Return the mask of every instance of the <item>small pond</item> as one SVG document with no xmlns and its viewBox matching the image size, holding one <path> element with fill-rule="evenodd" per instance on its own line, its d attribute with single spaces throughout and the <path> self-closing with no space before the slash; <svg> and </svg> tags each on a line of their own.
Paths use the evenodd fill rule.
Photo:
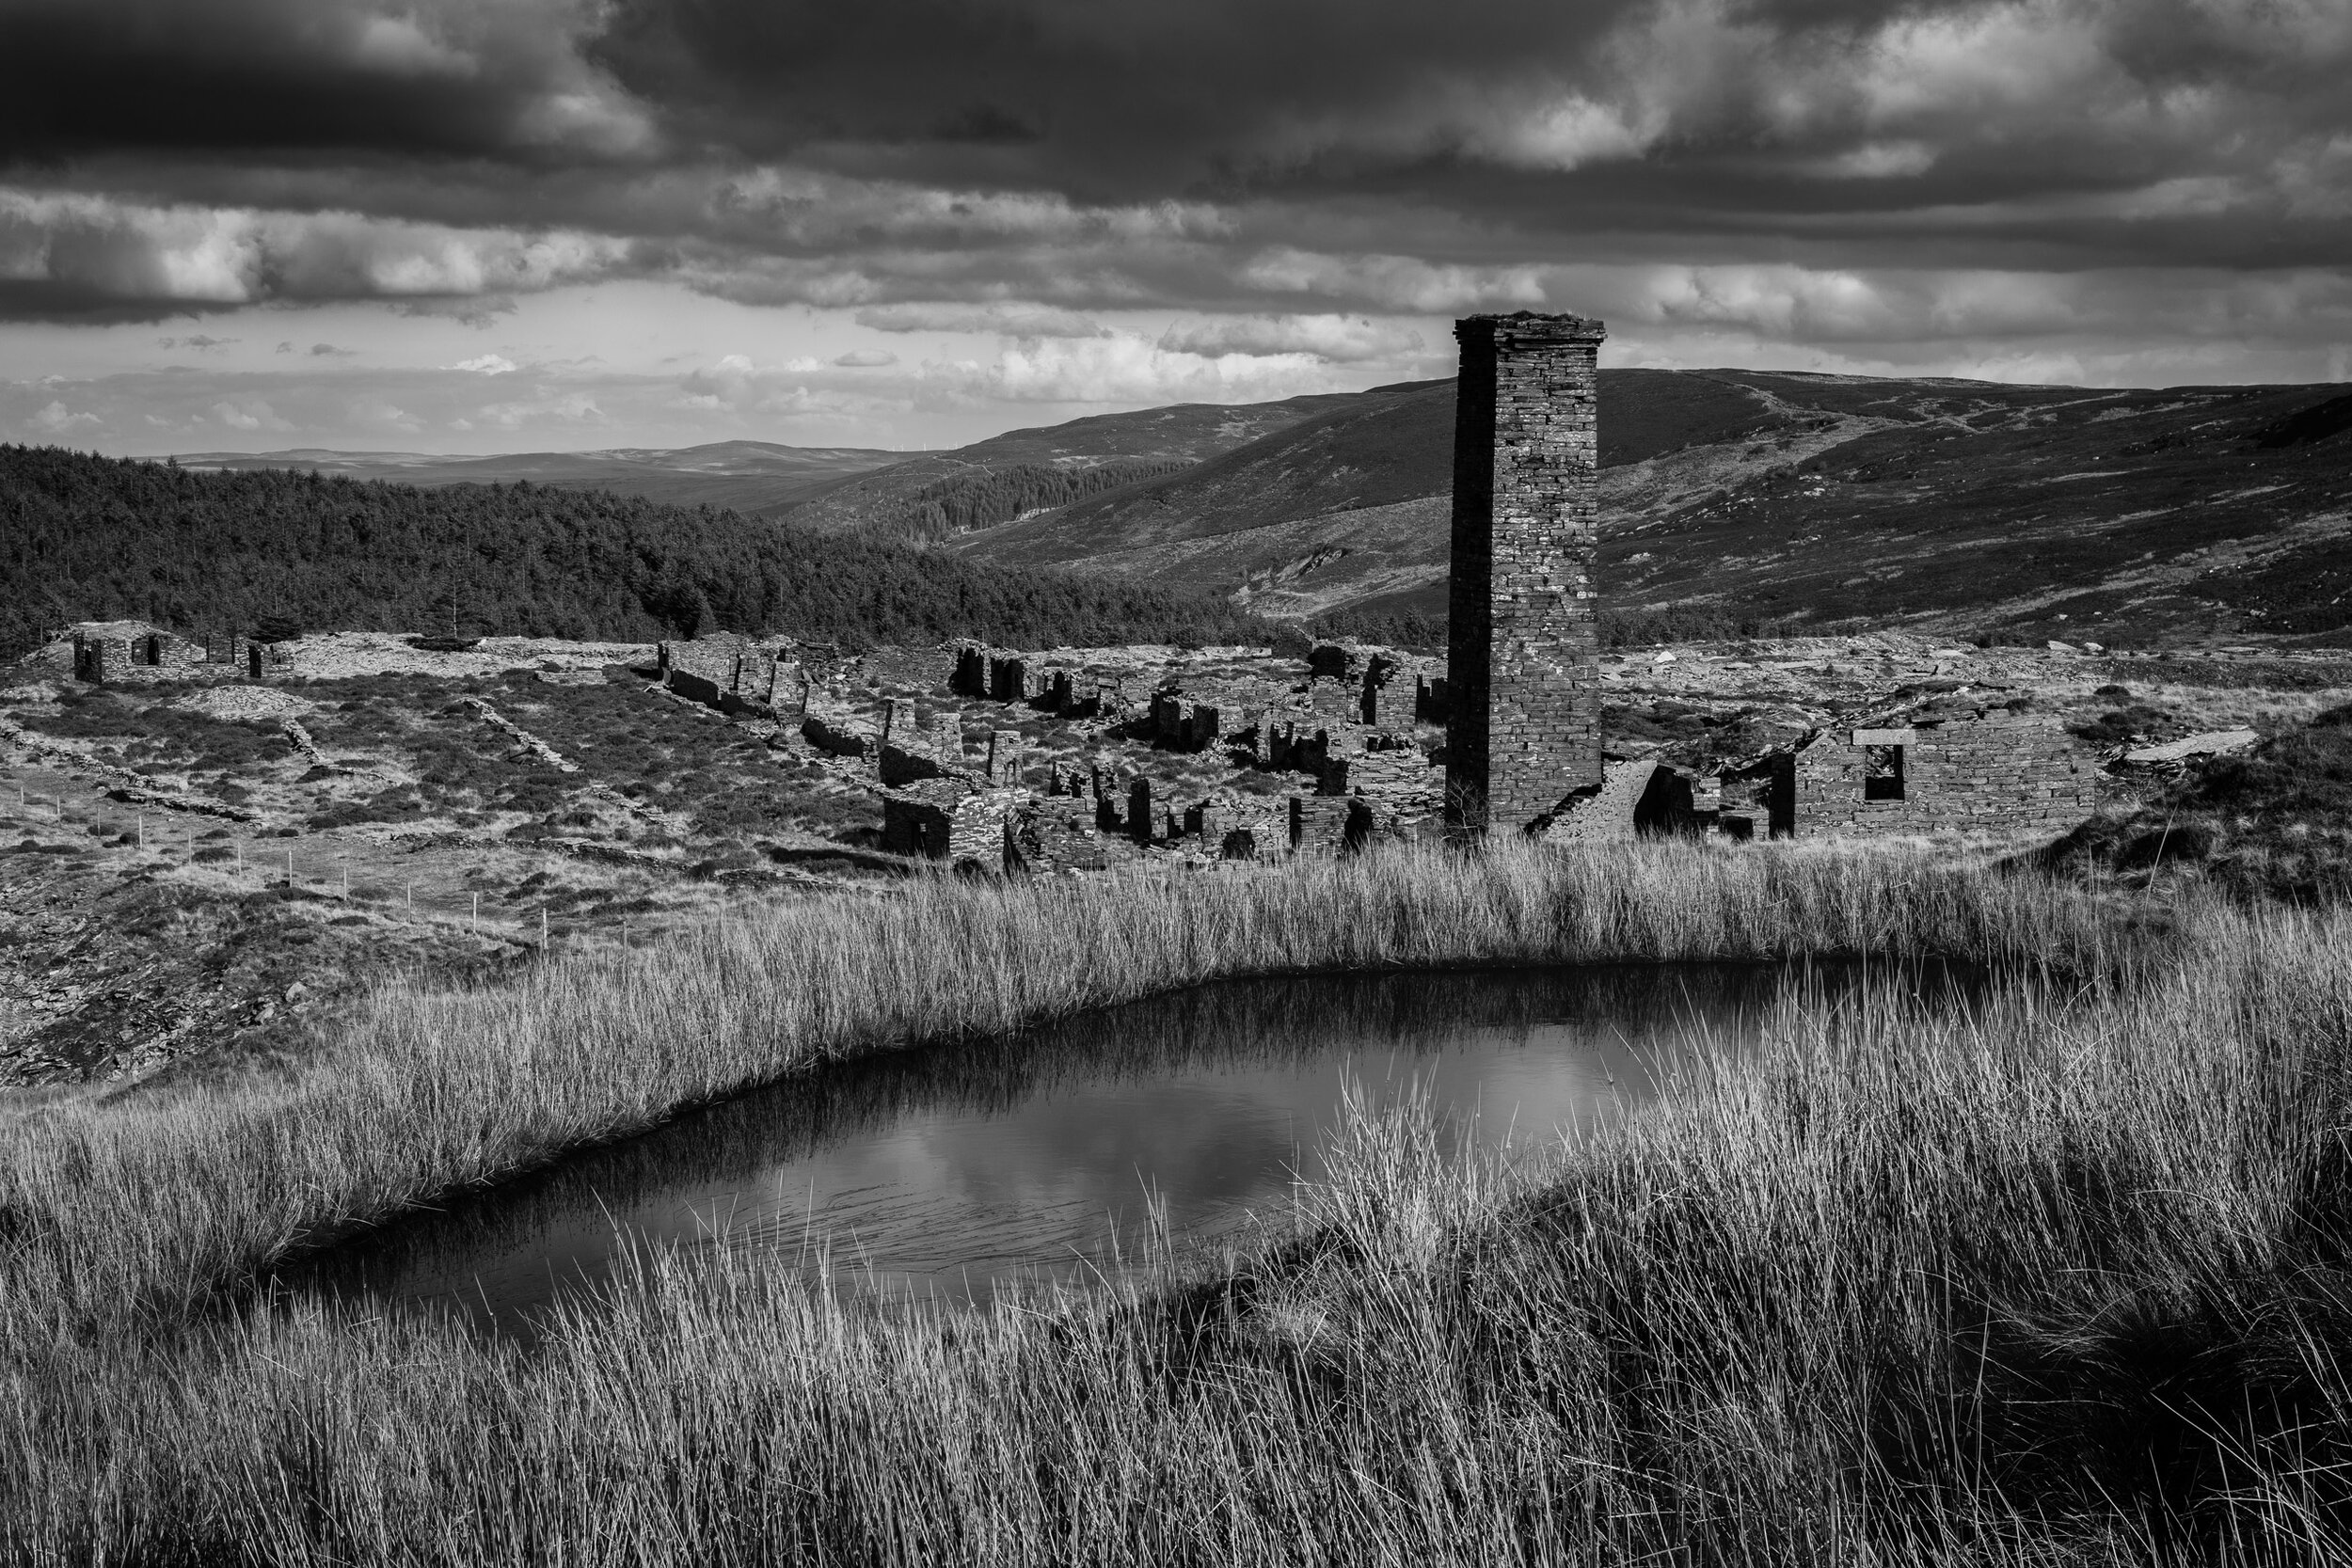
<svg viewBox="0 0 2352 1568">
<path fill-rule="evenodd" d="M 836 1283 L 976 1301 L 1009 1279 L 1089 1273 L 1144 1240 L 1157 1222 L 1180 1238 L 1204 1239 L 1280 1206 L 1295 1180 L 1321 1174 L 1321 1152 L 1350 1095 L 1375 1107 L 1419 1094 L 1471 1146 L 1531 1145 L 1581 1132 L 1653 1096 L 1661 1069 L 1680 1053 L 1724 1051 L 1756 1039 L 1781 993 L 1797 985 L 1837 995 L 1864 983 L 1860 969 L 1650 965 L 1232 981 L 1092 1013 L 1022 1035 L 868 1058 L 780 1083 L 431 1212 L 413 1215 L 280 1275 L 281 1290 L 326 1290 L 391 1306 L 444 1305 L 485 1325 L 525 1329 L 534 1307 L 602 1278 L 627 1246 L 649 1244 L 759 1249 L 782 1268 L 814 1269 L 818 1247 L 829 1243 Z M 1950 971 L 1933 968 L 1906 974 L 1903 988 L 1945 1001 L 1967 989 Z"/>
</svg>

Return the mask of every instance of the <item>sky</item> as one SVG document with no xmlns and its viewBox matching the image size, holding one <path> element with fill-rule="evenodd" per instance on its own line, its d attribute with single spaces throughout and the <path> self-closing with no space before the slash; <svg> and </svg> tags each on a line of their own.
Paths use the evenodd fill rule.
<svg viewBox="0 0 2352 1568">
<path fill-rule="evenodd" d="M 0 439 L 135 454 L 312 447 L 469 452 L 678 446 L 746 438 L 811 446 L 949 447 L 1003 430 L 1175 402 L 1250 402 L 1450 373 L 1453 319 L 1479 310 L 1570 310 L 1607 322 L 1606 366 L 1750 367 L 2120 386 L 2352 378 L 2352 0 L 0 0 Z"/>
</svg>

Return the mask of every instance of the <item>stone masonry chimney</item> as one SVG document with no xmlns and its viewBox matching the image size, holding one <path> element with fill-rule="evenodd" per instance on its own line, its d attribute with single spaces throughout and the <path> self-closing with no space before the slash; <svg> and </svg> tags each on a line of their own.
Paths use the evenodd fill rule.
<svg viewBox="0 0 2352 1568">
<path fill-rule="evenodd" d="M 1602 323 L 1576 316 L 1522 314 L 1472 316 L 1455 324 L 1460 345 L 1452 526 L 1446 820 L 1457 828 L 1523 831 L 1550 815 L 1569 794 L 1602 782 L 1596 592 L 1597 348 L 1606 334 Z"/>
</svg>

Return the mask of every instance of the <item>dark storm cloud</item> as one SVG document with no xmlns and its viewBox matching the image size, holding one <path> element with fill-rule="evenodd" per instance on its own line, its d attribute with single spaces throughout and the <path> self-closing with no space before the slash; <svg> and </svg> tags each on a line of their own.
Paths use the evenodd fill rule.
<svg viewBox="0 0 2352 1568">
<path fill-rule="evenodd" d="M 2352 251 L 2352 10 L 2338 0 L 1932 0 L 1897 8 L 1836 0 L 1508 0 L 1460 8 L 1410 0 L 0 0 L 0 314 L 98 314 L 336 297 L 458 300 L 606 277 L 660 276 L 742 302 L 1100 309 L 1170 304 L 1216 309 L 1437 310 L 1549 298 L 1539 268 L 1575 265 L 1845 269 L 2341 268 Z"/>
<path fill-rule="evenodd" d="M 0 7 L 0 144 L 13 159 L 59 160 L 97 151 L 128 150 L 165 157 L 190 150 L 228 150 L 261 158 L 306 159 L 355 152 L 431 158 L 490 156 L 527 159 L 624 154 L 642 150 L 647 134 L 642 120 L 577 53 L 595 18 L 594 7 L 566 0 L 508 0 L 479 6 L 427 0 L 416 5 L 373 7 L 357 0 L 9 0 Z"/>
<path fill-rule="evenodd" d="M 2269 182 L 2300 153 L 2324 159 L 2348 119 L 2342 84 L 2352 58 L 2352 21 L 2336 2 L 1926 4 L 1911 6 L 1530 0 L 1469 7 L 1210 0 L 1026 0 L 977 8 L 959 0 L 877 0 L 853 6 L 749 0 L 626 0 L 591 49 L 686 142 L 932 182 L 1033 185 L 1095 202 L 1347 190 L 1420 194 L 1506 221 L 1571 214 L 1595 198 L 1612 229 L 1641 219 L 1668 230 L 1762 214 L 1837 214 L 2083 199 L 2194 176 Z M 1031 134 L 966 143 L 940 134 L 941 106 Z"/>
</svg>

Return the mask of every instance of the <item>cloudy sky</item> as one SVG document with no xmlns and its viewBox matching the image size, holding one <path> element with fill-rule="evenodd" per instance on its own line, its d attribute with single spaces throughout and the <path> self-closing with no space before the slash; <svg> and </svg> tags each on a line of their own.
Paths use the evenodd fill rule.
<svg viewBox="0 0 2352 1568">
<path fill-rule="evenodd" d="M 2352 0 L 0 0 L 0 438 L 138 453 L 326 446 L 481 452 L 729 440 L 913 447 L 1170 401 L 1253 401 L 1446 372 L 1452 317 L 1479 309 L 1570 309 L 1608 320 L 1608 364 L 1761 366 L 2123 385 L 2352 377 Z"/>
</svg>

